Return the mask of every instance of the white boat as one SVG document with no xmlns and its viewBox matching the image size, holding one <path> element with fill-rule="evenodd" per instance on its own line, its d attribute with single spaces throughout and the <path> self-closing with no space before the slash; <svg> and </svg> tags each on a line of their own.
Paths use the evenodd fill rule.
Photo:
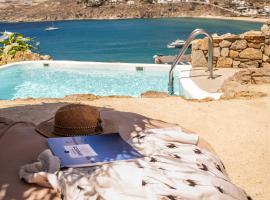
<svg viewBox="0 0 270 200">
<path fill-rule="evenodd" d="M 59 27 L 54 26 L 53 22 L 52 21 L 52 25 L 46 28 L 45 31 L 54 31 L 60 29 Z"/>
<path fill-rule="evenodd" d="M 178 39 L 176 40 L 175 41 L 170 43 L 170 44 L 167 45 L 167 48 L 182 48 L 185 43 L 185 41 L 183 40 Z"/>
</svg>

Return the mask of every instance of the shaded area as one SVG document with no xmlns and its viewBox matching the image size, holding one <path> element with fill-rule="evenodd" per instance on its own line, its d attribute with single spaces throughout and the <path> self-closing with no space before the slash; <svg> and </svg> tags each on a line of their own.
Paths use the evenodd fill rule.
<svg viewBox="0 0 270 200">
<path fill-rule="evenodd" d="M 28 185 L 19 180 L 17 175 L 19 171 L 19 167 L 25 164 L 35 161 L 39 153 L 45 149 L 48 148 L 47 143 L 45 138 L 34 131 L 34 127 L 32 123 L 38 123 L 51 117 L 58 108 L 66 104 L 67 103 L 52 103 L 50 104 L 45 103 L 38 105 L 26 105 L 9 107 L 0 109 L 0 164 L 1 162 L 0 187 L 1 199 L 59 199 L 59 196 L 53 191 L 45 188 L 41 188 L 34 185 Z M 176 125 L 153 119 L 135 113 L 118 111 L 111 109 L 100 107 L 102 118 L 109 118 L 119 125 L 119 132 L 124 139 L 128 139 L 132 133 L 137 133 L 144 129 L 148 128 L 171 127 Z M 199 146 L 211 150 L 211 147 L 204 141 L 200 141 Z M 7 121 L 2 119 L 1 117 L 7 117 L 11 119 Z M 14 121 L 18 122 L 9 128 L 8 128 Z M 28 122 L 21 122 L 23 121 L 30 121 Z"/>
</svg>

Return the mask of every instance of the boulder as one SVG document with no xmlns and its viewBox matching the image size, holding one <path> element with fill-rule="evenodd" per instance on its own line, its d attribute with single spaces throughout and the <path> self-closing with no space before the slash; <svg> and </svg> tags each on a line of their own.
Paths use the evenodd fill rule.
<svg viewBox="0 0 270 200">
<path fill-rule="evenodd" d="M 264 54 L 268 56 L 270 56 L 270 45 L 265 45 L 264 50 Z"/>
<path fill-rule="evenodd" d="M 247 62 L 244 62 L 239 65 L 239 68 L 258 68 L 259 67 L 259 63 L 255 61 L 251 61 Z"/>
<path fill-rule="evenodd" d="M 205 58 L 204 54 L 202 50 L 193 50 L 192 53 L 192 66 L 195 67 L 207 67 L 208 65 L 208 63 L 206 57 Z"/>
<path fill-rule="evenodd" d="M 250 61 L 250 59 L 246 59 L 237 57 L 238 58 L 234 58 L 234 60 L 242 62 L 246 62 Z"/>
<path fill-rule="evenodd" d="M 202 38 L 204 39 L 199 39 L 193 42 L 192 47 L 193 50 L 208 50 L 208 38 Z"/>
<path fill-rule="evenodd" d="M 249 31 L 241 35 L 242 38 L 246 40 L 248 41 L 246 42 L 260 43 L 264 43 L 265 39 L 265 35 L 264 37 L 261 31 Z"/>
<path fill-rule="evenodd" d="M 261 28 L 262 34 L 265 35 L 270 35 L 270 27 L 268 25 L 264 24 Z"/>
<path fill-rule="evenodd" d="M 241 39 L 239 35 L 225 34 L 224 36 L 223 34 L 223 39 L 231 42 L 234 42 Z"/>
<path fill-rule="evenodd" d="M 213 56 L 216 57 L 220 57 L 220 47 L 217 47 L 213 48 Z"/>
<path fill-rule="evenodd" d="M 52 59 L 51 56 L 47 55 L 42 55 L 40 56 L 41 60 L 51 60 Z"/>
<path fill-rule="evenodd" d="M 252 31 L 248 31 L 242 34 L 241 33 L 241 37 L 252 36 L 262 36 L 262 32 L 260 31 L 250 30 Z"/>
<path fill-rule="evenodd" d="M 43 56 L 36 53 L 31 52 L 30 50 L 25 50 L 27 51 L 20 51 L 16 52 L 14 56 L 9 55 L 7 54 L 3 54 L 1 58 L 1 64 L 6 64 L 14 62 L 27 61 L 32 61 L 45 60 L 49 60 L 53 59 L 48 55 L 45 55 Z"/>
<path fill-rule="evenodd" d="M 31 53 L 33 52 L 26 51 L 25 53 L 24 51 L 23 58 L 24 60 L 29 61 L 29 60 L 36 61 L 40 60 L 40 55 L 36 53 Z"/>
<path fill-rule="evenodd" d="M 252 48 L 261 49 L 261 47 L 265 44 L 263 43 L 248 43 L 248 47 Z"/>
<path fill-rule="evenodd" d="M 221 52 L 221 56 L 226 57 L 229 55 L 229 48 L 222 48 Z"/>
<path fill-rule="evenodd" d="M 266 39 L 265 42 L 265 44 L 270 44 L 270 39 Z"/>
<path fill-rule="evenodd" d="M 191 42 L 192 46 L 192 50 L 199 50 L 200 46 L 199 43 L 201 42 L 199 40 L 201 39 L 197 39 L 195 40 L 194 40 Z"/>
<path fill-rule="evenodd" d="M 234 58 L 238 57 L 239 56 L 239 52 L 238 51 L 230 50 L 229 55 L 229 57 Z"/>
<path fill-rule="evenodd" d="M 264 43 L 265 41 L 265 36 L 245 36 L 244 39 L 248 41 L 246 42 L 255 43 Z"/>
<path fill-rule="evenodd" d="M 237 93 L 242 92 L 246 92 L 248 91 L 248 87 L 239 83 L 240 82 L 229 80 L 228 80 L 223 83 L 225 84 L 223 84 L 221 89 L 223 93 L 222 98 L 223 99 L 228 99 L 235 98 Z"/>
<path fill-rule="evenodd" d="M 223 41 L 219 43 L 219 46 L 222 48 L 230 47 L 232 43 L 231 42 L 226 40 L 221 40 Z"/>
<path fill-rule="evenodd" d="M 241 52 L 240 51 L 239 57 L 241 58 L 253 60 L 261 60 L 263 56 L 262 52 L 260 50 L 252 48 L 248 48 L 246 49 Z"/>
<path fill-rule="evenodd" d="M 233 61 L 233 68 L 238 68 L 241 62 L 239 61 Z"/>
<path fill-rule="evenodd" d="M 221 57 L 218 59 L 217 66 L 219 68 L 231 68 L 233 63 L 233 60 L 230 58 L 225 57 Z"/>
<path fill-rule="evenodd" d="M 217 37 L 213 37 L 213 40 L 214 44 L 218 44 L 224 40 L 223 37 L 219 37 L 221 36 Z"/>
<path fill-rule="evenodd" d="M 235 41 L 231 46 L 231 49 L 234 50 L 242 50 L 247 48 L 248 44 L 246 40 L 239 40 Z"/>
<path fill-rule="evenodd" d="M 265 68 L 270 68 L 270 63 L 262 63 L 262 67 Z"/>
<path fill-rule="evenodd" d="M 269 58 L 270 57 L 264 54 L 263 55 L 263 61 L 266 62 L 267 62 Z"/>
<path fill-rule="evenodd" d="M 24 53 L 20 51 L 18 53 L 17 51 L 14 57 L 14 62 L 17 62 L 24 61 Z"/>
</svg>

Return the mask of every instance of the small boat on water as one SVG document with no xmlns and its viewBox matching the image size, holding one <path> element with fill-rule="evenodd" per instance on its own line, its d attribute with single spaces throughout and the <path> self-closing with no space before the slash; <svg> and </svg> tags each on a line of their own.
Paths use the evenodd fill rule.
<svg viewBox="0 0 270 200">
<path fill-rule="evenodd" d="M 168 44 L 167 47 L 168 48 L 182 48 L 184 45 L 186 41 L 184 40 L 177 39 L 176 41 L 175 39 L 175 41 Z"/>
<path fill-rule="evenodd" d="M 54 24 L 52 21 L 52 25 L 46 28 L 45 27 L 45 31 L 53 31 L 58 30 L 61 28 L 54 26 Z"/>
<path fill-rule="evenodd" d="M 176 40 L 175 41 L 168 44 L 167 47 L 168 48 L 181 48 L 185 43 L 185 41 L 183 40 L 178 39 Z"/>
</svg>

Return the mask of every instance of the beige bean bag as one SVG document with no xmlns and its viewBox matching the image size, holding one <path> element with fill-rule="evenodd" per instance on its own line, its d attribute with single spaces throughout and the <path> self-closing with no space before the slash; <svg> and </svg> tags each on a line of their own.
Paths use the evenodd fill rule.
<svg viewBox="0 0 270 200">
<path fill-rule="evenodd" d="M 36 132 L 34 124 L 26 122 L 14 122 L 8 119 L 0 118 L 0 191 L 0 200 L 5 199 L 27 199 L 32 200 L 61 199 L 58 194 L 52 190 L 25 183 L 19 179 L 18 173 L 21 166 L 28 163 L 34 162 L 42 151 L 48 148 L 47 143 L 47 139 Z M 128 113 L 121 113 L 112 111 L 108 112 L 101 112 L 104 116 L 112 119 L 119 124 L 119 131 L 123 138 L 127 139 L 132 132 L 147 128 L 152 128 L 167 127 L 172 125 L 163 122 L 151 120 L 151 122 L 141 118 L 141 116 Z M 205 142 L 200 139 L 199 146 L 207 149 L 211 151 L 213 149 Z"/>
</svg>

